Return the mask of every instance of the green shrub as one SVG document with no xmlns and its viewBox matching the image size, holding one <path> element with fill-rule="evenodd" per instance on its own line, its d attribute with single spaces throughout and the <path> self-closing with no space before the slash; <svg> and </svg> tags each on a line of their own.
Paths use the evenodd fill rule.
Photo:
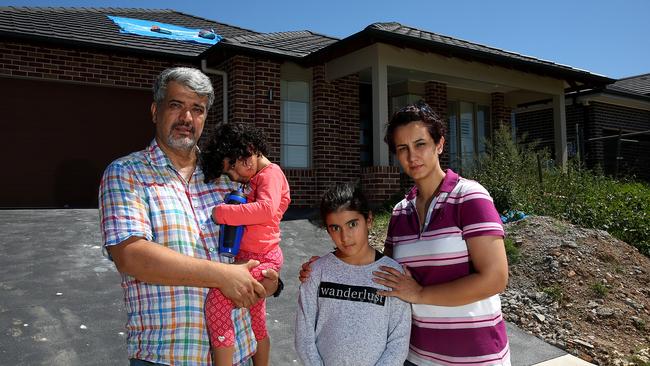
<svg viewBox="0 0 650 366">
<path fill-rule="evenodd" d="M 550 161 L 548 151 L 537 151 L 537 143 L 525 143 L 524 140 L 513 141 L 509 128 L 503 126 L 496 131 L 484 157 L 479 160 L 472 171 L 464 173 L 469 177 L 478 181 L 488 189 L 498 210 L 503 213 L 509 210 L 519 210 L 528 214 L 543 215 L 565 220 L 582 227 L 603 229 L 618 238 L 636 247 L 643 253 L 650 256 L 650 186 L 643 183 L 627 181 L 618 181 L 595 173 L 585 169 L 577 161 L 570 161 L 565 170 L 555 167 Z"/>
</svg>

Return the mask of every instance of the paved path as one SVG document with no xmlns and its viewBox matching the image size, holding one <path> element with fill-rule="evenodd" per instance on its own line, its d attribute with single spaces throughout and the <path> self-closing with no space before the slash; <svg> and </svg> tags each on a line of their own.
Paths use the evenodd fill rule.
<svg viewBox="0 0 650 366">
<path fill-rule="evenodd" d="M 119 276 L 112 263 L 102 256 L 97 210 L 4 210 L 0 215 L 0 365 L 67 365 L 127 365 L 124 327 L 126 316 L 123 305 Z M 286 284 L 285 291 L 281 297 L 268 299 L 268 321 L 272 342 L 272 365 L 297 365 L 293 342 L 293 321 L 295 314 L 298 283 L 297 272 L 300 264 L 312 255 L 325 253 L 334 247 L 326 233 L 305 220 L 294 220 L 282 222 L 285 263 L 282 276 Z M 510 325 L 508 326 L 513 365 L 532 365 L 565 356 L 565 352 L 549 345 Z M 581 365 L 565 358 L 543 365 Z"/>
</svg>

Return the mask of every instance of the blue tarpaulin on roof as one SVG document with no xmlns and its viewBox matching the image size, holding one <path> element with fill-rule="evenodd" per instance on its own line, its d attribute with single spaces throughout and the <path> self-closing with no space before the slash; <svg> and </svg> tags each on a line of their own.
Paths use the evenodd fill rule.
<svg viewBox="0 0 650 366">
<path fill-rule="evenodd" d="M 213 39 L 204 38 L 199 36 L 201 29 L 193 29 L 170 24 L 147 20 L 129 18 L 123 17 L 109 16 L 107 17 L 120 27 L 122 33 L 134 34 L 153 37 L 170 39 L 182 41 L 187 41 L 213 45 L 219 42 L 223 38 L 215 33 Z M 152 27 L 159 29 L 161 31 L 152 31 Z"/>
</svg>

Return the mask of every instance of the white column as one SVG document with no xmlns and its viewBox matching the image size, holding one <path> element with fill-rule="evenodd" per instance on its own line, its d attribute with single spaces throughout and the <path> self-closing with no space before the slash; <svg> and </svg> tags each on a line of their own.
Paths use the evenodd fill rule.
<svg viewBox="0 0 650 366">
<path fill-rule="evenodd" d="M 389 166 L 389 154 L 387 145 L 383 141 L 385 130 L 385 125 L 388 120 L 388 100 L 387 77 L 387 65 L 381 62 L 378 56 L 372 66 L 372 89 L 373 123 L 373 166 Z"/>
<path fill-rule="evenodd" d="M 566 168 L 568 158 L 567 149 L 566 114 L 565 97 L 563 93 L 559 95 L 553 95 L 553 108 L 554 128 L 555 156 L 556 164 L 562 166 L 565 170 Z"/>
</svg>

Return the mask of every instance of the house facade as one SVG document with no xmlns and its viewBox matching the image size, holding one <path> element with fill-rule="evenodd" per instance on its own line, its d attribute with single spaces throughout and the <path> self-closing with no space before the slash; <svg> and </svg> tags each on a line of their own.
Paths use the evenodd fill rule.
<svg viewBox="0 0 650 366">
<path fill-rule="evenodd" d="M 166 67 L 180 64 L 198 67 L 212 77 L 217 97 L 206 127 L 205 137 L 217 122 L 239 122 L 263 128 L 271 146 L 270 159 L 281 164 L 292 188 L 292 207 L 314 207 L 323 191 L 334 182 L 359 180 L 372 201 L 381 203 L 404 188 L 405 181 L 383 142 L 384 125 L 392 113 L 408 103 L 424 98 L 448 123 L 447 145 L 442 164 L 461 171 L 469 169 L 476 156 L 485 149 L 485 140 L 499 123 L 520 122 L 518 108 L 544 99 L 548 102 L 543 121 L 545 131 L 551 131 L 555 159 L 562 164 L 567 159 L 568 119 L 572 115 L 565 99 L 565 91 L 603 88 L 614 80 L 581 70 L 405 26 L 397 23 L 376 23 L 351 36 L 341 40 L 307 31 L 259 33 L 171 11 L 123 9 L 0 8 L 0 81 L 6 86 L 3 107 L 14 122 L 3 156 L 10 156 L 9 165 L 19 179 L 2 187 L 1 207 L 91 207 L 96 204 L 96 187 L 102 170 L 112 159 L 141 148 L 153 137 L 153 127 L 149 121 L 150 87 L 155 76 Z M 120 29 L 105 16 L 117 15 L 196 28 L 212 28 L 224 38 L 213 46 L 120 33 Z M 36 22 L 45 17 L 58 17 L 49 23 L 62 25 L 60 30 L 38 29 Z M 92 35 L 74 25 L 80 22 L 98 31 Z"/>
<path fill-rule="evenodd" d="M 603 87 L 593 88 L 571 92 L 566 94 L 567 136 L 569 156 L 578 158 L 589 168 L 614 177 L 634 177 L 650 182 L 650 170 L 646 167 L 650 166 L 650 73 L 617 80 Z M 552 113 L 546 100 L 541 102 L 515 108 L 515 129 L 520 136 L 525 134 L 531 139 L 535 139 L 552 151 L 552 130 L 548 128 Z"/>
</svg>

